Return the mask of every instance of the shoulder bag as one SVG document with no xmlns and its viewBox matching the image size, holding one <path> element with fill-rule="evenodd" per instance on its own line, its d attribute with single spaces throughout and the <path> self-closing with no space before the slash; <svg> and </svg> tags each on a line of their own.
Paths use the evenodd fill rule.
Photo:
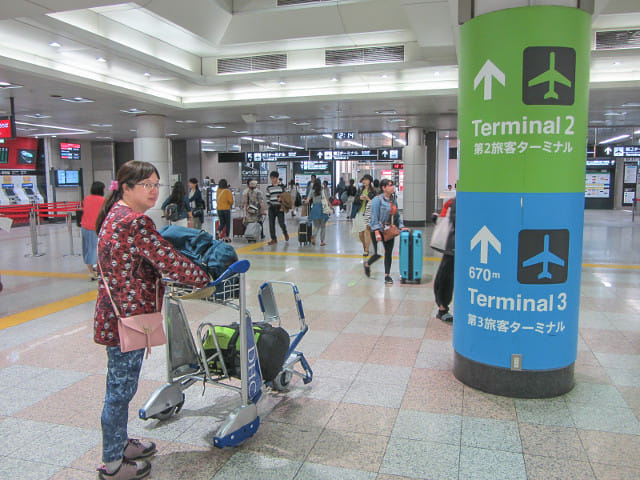
<svg viewBox="0 0 640 480">
<path fill-rule="evenodd" d="M 140 314 L 127 317 L 122 317 L 114 302 L 108 285 L 102 272 L 100 265 L 98 264 L 103 282 L 118 320 L 118 328 L 120 344 L 120 348 L 122 353 L 145 348 L 146 350 L 146 358 L 148 358 L 152 346 L 157 346 L 167 344 L 167 338 L 163 328 L 163 316 L 161 312 L 157 311 L 152 313 Z M 158 280 L 156 283 L 156 309 L 158 304 Z"/>
<path fill-rule="evenodd" d="M 446 246 L 449 235 L 451 228 L 450 220 L 449 216 L 450 212 L 450 209 L 448 209 L 445 216 L 437 216 L 436 222 L 430 243 L 431 248 L 437 251 L 444 252 L 446 251 Z"/>
<path fill-rule="evenodd" d="M 390 215 L 391 220 L 389 224 L 384 224 L 382 232 L 383 241 L 387 241 L 392 239 L 399 235 L 400 235 L 400 229 L 395 225 L 394 220 L 395 215 Z M 382 200 L 382 194 L 381 197 L 381 202 Z"/>
<path fill-rule="evenodd" d="M 323 190 L 322 195 L 322 210 L 323 214 L 327 215 L 331 215 L 333 213 L 333 209 L 329 204 Z"/>
</svg>

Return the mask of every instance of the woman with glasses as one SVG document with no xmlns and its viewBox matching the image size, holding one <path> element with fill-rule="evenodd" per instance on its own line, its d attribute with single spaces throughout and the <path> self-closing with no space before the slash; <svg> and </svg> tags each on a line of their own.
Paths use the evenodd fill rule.
<svg viewBox="0 0 640 480">
<path fill-rule="evenodd" d="M 392 222 L 400 229 L 405 227 L 398 212 L 398 208 L 394 194 L 395 190 L 393 181 L 386 179 L 380 180 L 380 188 L 382 193 L 371 200 L 371 218 L 369 222 L 374 253 L 364 264 L 365 275 L 370 276 L 370 266 L 381 257 L 377 252 L 377 242 L 382 242 L 384 249 L 384 266 L 385 276 L 384 283 L 387 285 L 393 285 L 393 280 L 390 274 L 392 259 L 392 254 L 395 241 L 394 237 L 384 241 L 382 233 Z"/>
<path fill-rule="evenodd" d="M 151 464 L 144 459 L 156 453 L 156 444 L 127 437 L 129 403 L 137 390 L 140 371 L 145 349 L 121 352 L 117 316 L 114 305 L 122 317 L 155 312 L 161 310 L 164 288 L 161 279 L 168 278 L 175 282 L 202 288 L 210 281 L 207 273 L 181 254 L 159 234 L 151 218 L 144 214 L 157 203 L 159 192 L 159 175 L 156 167 L 147 162 L 129 161 L 121 167 L 111 187 L 111 195 L 105 200 L 96 221 L 96 231 L 98 235 L 98 267 L 102 280 L 99 285 L 94 317 L 94 342 L 105 346 L 108 360 L 105 397 L 101 419 L 102 431 L 102 458 L 104 465 L 98 470 L 100 479 L 126 480 L 144 478 L 150 473 Z"/>
</svg>

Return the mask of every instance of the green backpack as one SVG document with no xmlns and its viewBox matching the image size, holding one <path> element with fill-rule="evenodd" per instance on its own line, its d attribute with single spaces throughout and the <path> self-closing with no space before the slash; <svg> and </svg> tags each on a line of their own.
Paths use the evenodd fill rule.
<svg viewBox="0 0 640 480">
<path fill-rule="evenodd" d="M 268 382 L 273 380 L 280 371 L 287 356 L 290 340 L 288 333 L 283 328 L 274 326 L 266 322 L 253 323 L 254 337 L 258 353 L 258 358 L 263 381 Z M 221 350 L 223 359 L 229 375 L 236 378 L 240 378 L 240 349 L 239 326 L 236 322 L 227 326 L 214 326 L 216 337 Z M 203 346 L 207 357 L 215 353 L 215 344 L 210 330 L 203 340 Z M 223 374 L 223 370 L 218 358 L 214 358 L 208 365 L 211 371 L 219 375 Z"/>
</svg>

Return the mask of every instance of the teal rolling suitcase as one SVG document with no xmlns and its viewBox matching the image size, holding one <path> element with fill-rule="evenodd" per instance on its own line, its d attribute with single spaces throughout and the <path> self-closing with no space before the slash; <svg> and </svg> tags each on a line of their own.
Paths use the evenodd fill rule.
<svg viewBox="0 0 640 480">
<path fill-rule="evenodd" d="M 400 248 L 399 263 L 401 283 L 409 283 L 416 284 L 421 283 L 423 262 L 423 249 L 422 232 L 417 230 L 406 230 L 401 232 L 400 237 Z"/>
</svg>

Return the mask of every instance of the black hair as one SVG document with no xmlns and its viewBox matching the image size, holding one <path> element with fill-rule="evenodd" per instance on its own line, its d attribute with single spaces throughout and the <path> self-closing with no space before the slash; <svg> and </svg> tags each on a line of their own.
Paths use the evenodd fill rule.
<svg viewBox="0 0 640 480">
<path fill-rule="evenodd" d="M 96 181 L 92 183 L 90 191 L 91 194 L 94 195 L 104 196 L 105 184 L 100 181 Z"/>
<path fill-rule="evenodd" d="M 317 178 L 313 185 L 313 190 L 316 195 L 321 195 L 323 189 L 321 181 L 318 179 Z"/>
<path fill-rule="evenodd" d="M 392 184 L 393 186 L 393 181 L 389 179 L 382 179 L 380 182 L 380 187 L 381 189 L 387 186 L 387 185 Z"/>
<path fill-rule="evenodd" d="M 271 171 L 269 175 L 272 178 L 278 178 L 279 176 L 278 172 L 276 171 Z"/>
<path fill-rule="evenodd" d="M 198 183 L 198 179 L 194 177 L 189 179 L 189 183 L 193 184 L 195 185 L 195 189 L 196 191 L 199 190 Z"/>
<path fill-rule="evenodd" d="M 186 191 L 184 185 L 180 181 L 176 181 L 174 185 L 171 192 L 168 203 L 173 203 L 180 204 L 183 202 L 186 195 Z"/>
<path fill-rule="evenodd" d="M 226 179 L 221 179 L 218 184 L 218 187 L 221 188 L 228 188 L 228 184 Z"/>
<path fill-rule="evenodd" d="M 104 202 L 98 215 L 96 222 L 96 233 L 99 233 L 101 226 L 113 205 L 123 198 L 123 185 L 125 184 L 132 188 L 139 182 L 148 178 L 155 173 L 159 180 L 160 177 L 157 169 L 152 163 L 140 161 L 132 160 L 121 166 L 116 175 L 117 189 L 112 191 L 108 198 Z"/>
</svg>

